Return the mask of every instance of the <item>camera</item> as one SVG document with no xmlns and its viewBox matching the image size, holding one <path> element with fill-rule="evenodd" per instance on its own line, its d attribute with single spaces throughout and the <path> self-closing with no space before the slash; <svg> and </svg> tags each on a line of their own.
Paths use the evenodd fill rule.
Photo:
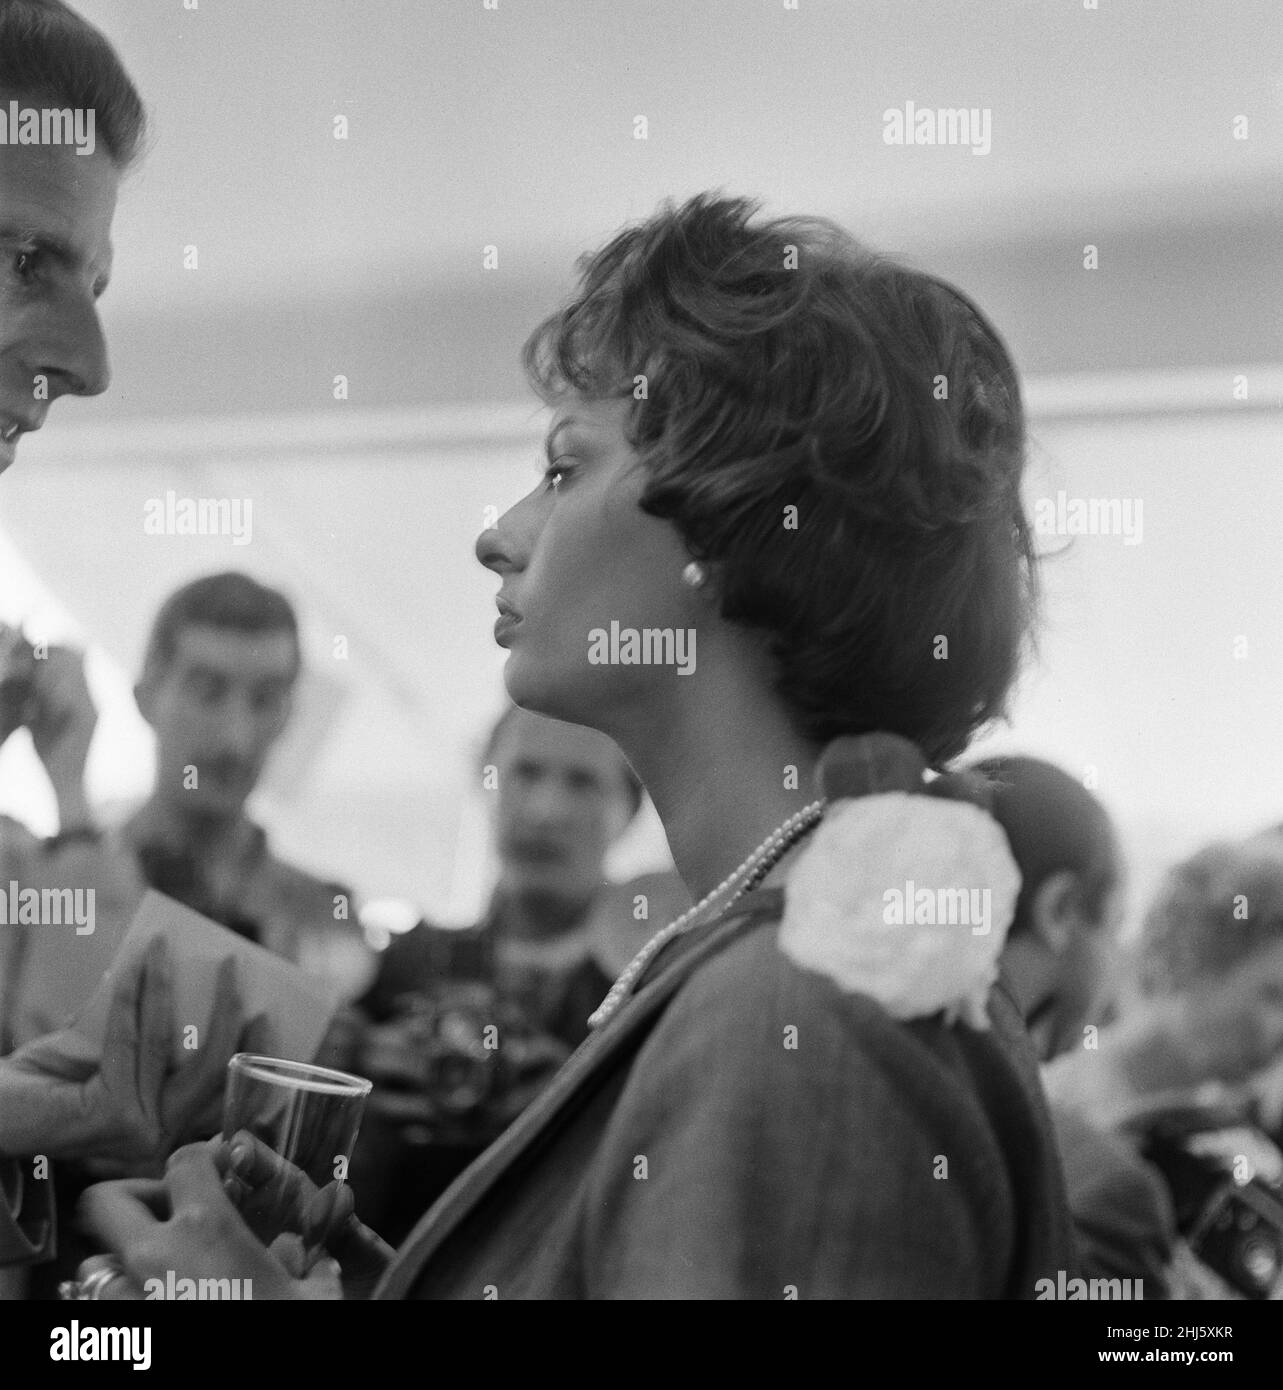
<svg viewBox="0 0 1283 1390">
<path fill-rule="evenodd" d="M 1283 1297 L 1283 1153 L 1266 1134 L 1228 1109 L 1193 1107 L 1166 1112 L 1147 1121 L 1141 1154 L 1161 1171 L 1172 1199 L 1179 1232 L 1197 1258 L 1242 1297 L 1257 1300 Z"/>
<path fill-rule="evenodd" d="M 411 1127 L 421 1143 L 485 1146 L 507 1127 L 570 1054 L 569 1048 L 537 1026 L 524 1006 L 486 979 L 439 980 L 429 987 L 399 997 L 396 1010 L 406 1024 L 417 1063 L 413 1080 L 409 1074 L 382 1082 L 384 1090 L 420 1095 L 430 1104 L 431 1120 L 418 1121 Z"/>
<path fill-rule="evenodd" d="M 417 1016 L 424 1035 L 424 1091 L 445 1115 L 458 1120 L 481 1108 L 495 1089 L 499 1079 L 500 1061 L 493 1046 L 487 1046 L 488 1031 L 494 1028 L 496 1017 L 494 991 L 483 983 L 457 985 L 420 1000 Z"/>
</svg>

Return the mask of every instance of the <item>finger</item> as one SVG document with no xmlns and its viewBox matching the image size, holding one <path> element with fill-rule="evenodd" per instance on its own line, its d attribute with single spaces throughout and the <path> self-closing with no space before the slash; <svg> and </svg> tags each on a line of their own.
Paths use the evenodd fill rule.
<svg viewBox="0 0 1283 1390">
<path fill-rule="evenodd" d="M 129 1095 L 135 1088 L 138 1041 L 138 1008 L 144 982 L 146 962 L 151 957 L 154 941 L 141 959 L 130 963 L 119 970 L 111 987 L 111 998 L 104 1036 L 100 1067 L 113 1093 Z"/>
<path fill-rule="evenodd" d="M 188 1144 L 171 1154 L 166 1167 L 166 1180 L 171 1196 L 173 1216 L 198 1213 L 215 1216 L 236 1216 L 236 1211 L 223 1189 L 221 1177 L 206 1144 Z"/>
<path fill-rule="evenodd" d="M 314 1263 L 303 1284 L 305 1295 L 309 1298 L 329 1300 L 343 1298 L 342 1271 L 335 1260 L 323 1256 Z"/>
<path fill-rule="evenodd" d="M 93 1185 L 82 1194 L 77 1210 L 77 1223 L 128 1263 L 128 1252 L 153 1235 L 162 1222 L 151 1205 L 138 1194 L 134 1183 L 127 1180 Z"/>
<path fill-rule="evenodd" d="M 111 1271 L 111 1278 L 97 1283 L 93 1295 L 94 1299 L 109 1301 L 138 1300 L 145 1297 L 144 1291 L 120 1266 L 120 1259 L 116 1255 L 102 1254 L 88 1257 L 76 1268 L 75 1283 L 83 1287 L 96 1273 Z"/>
<path fill-rule="evenodd" d="M 372 1230 L 353 1215 L 333 1234 L 326 1244 L 327 1252 L 341 1264 L 345 1280 L 371 1283 L 379 1278 L 395 1255 L 395 1251 Z"/>
<path fill-rule="evenodd" d="M 177 1140 L 201 1128 L 217 1129 L 219 1112 L 226 1083 L 226 1064 L 236 1050 L 241 1003 L 236 981 L 235 960 L 229 956 L 219 963 L 210 1020 L 202 1039 L 198 1033 L 196 1051 L 164 1082 L 163 1109 L 166 1134 Z"/>
<path fill-rule="evenodd" d="M 270 1251 L 284 1266 L 291 1277 L 298 1279 L 306 1277 L 320 1252 L 313 1249 L 309 1249 L 297 1234 L 292 1232 L 283 1232 L 272 1240 L 268 1247 Z"/>
<path fill-rule="evenodd" d="M 317 1194 L 316 1186 L 309 1177 L 294 1165 L 248 1132 L 241 1130 L 232 1138 L 231 1149 L 233 1154 L 231 1172 L 247 1189 L 238 1204 L 247 1221 L 261 1234 L 264 1229 L 301 1229 L 306 1210 Z"/>
<path fill-rule="evenodd" d="M 167 944 L 164 937 L 157 935 L 148 945 L 143 964 L 143 978 L 140 985 L 136 1089 L 141 1110 L 159 1129 L 162 1124 L 162 1089 L 169 1064 L 174 1024 L 172 974 Z"/>
<path fill-rule="evenodd" d="M 331 1182 L 319 1191 L 306 1206 L 300 1225 L 304 1243 L 310 1246 L 322 1246 L 355 1212 L 355 1199 L 347 1183 Z"/>
<path fill-rule="evenodd" d="M 302 1176 L 297 1169 L 267 1144 L 243 1128 L 235 1133 L 228 1146 L 230 1165 L 235 1175 L 251 1187 L 255 1188 L 277 1179 L 293 1175 Z"/>
<path fill-rule="evenodd" d="M 134 1198 L 159 1219 L 167 1219 L 170 1213 L 170 1194 L 164 1179 L 141 1178 L 132 1176 L 113 1180 L 108 1184 L 99 1184 L 99 1186 L 110 1186 L 123 1194 Z"/>
</svg>

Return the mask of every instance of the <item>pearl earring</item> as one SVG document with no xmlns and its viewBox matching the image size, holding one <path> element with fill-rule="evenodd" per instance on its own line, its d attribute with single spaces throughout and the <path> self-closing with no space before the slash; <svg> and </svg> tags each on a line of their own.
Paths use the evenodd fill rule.
<svg viewBox="0 0 1283 1390">
<path fill-rule="evenodd" d="M 693 588 L 700 588 L 706 581 L 706 571 L 700 563 L 692 560 L 684 568 L 682 572 L 682 579 L 684 583 Z"/>
</svg>

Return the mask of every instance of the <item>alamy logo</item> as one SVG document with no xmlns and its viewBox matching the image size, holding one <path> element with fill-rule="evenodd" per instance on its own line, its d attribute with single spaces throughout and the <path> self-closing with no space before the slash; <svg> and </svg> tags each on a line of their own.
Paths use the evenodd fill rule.
<svg viewBox="0 0 1283 1390">
<path fill-rule="evenodd" d="M 987 935 L 992 928 L 992 889 L 941 888 L 933 889 L 907 879 L 902 890 L 898 887 L 884 890 L 883 921 L 888 925 L 970 925 L 973 935 Z"/>
<path fill-rule="evenodd" d="M 96 143 L 96 112 L 92 109 L 50 108 L 21 107 L 15 99 L 0 107 L 0 144 L 57 146 L 74 144 L 77 155 L 88 156 L 93 154 Z"/>
<path fill-rule="evenodd" d="M 904 108 L 887 108 L 883 114 L 883 141 L 889 145 L 918 146 L 950 145 L 970 147 L 972 155 L 987 156 L 991 149 L 992 108 L 917 108 L 912 100 L 906 102 Z"/>
<path fill-rule="evenodd" d="M 203 1278 L 197 1280 L 186 1277 L 178 1278 L 174 1270 L 167 1270 L 165 1280 L 158 1277 L 148 1278 L 144 1283 L 144 1293 L 147 1300 L 187 1301 L 192 1300 L 217 1301 L 247 1301 L 252 1299 L 252 1279 L 221 1278 L 217 1279 Z"/>
<path fill-rule="evenodd" d="M 1058 1270 L 1056 1279 L 1045 1277 L 1035 1282 L 1036 1301 L 1055 1300 L 1094 1300 L 1139 1301 L 1144 1299 L 1142 1279 L 1115 1279 L 1068 1277 L 1066 1271 Z"/>
<path fill-rule="evenodd" d="M 612 620 L 609 631 L 598 627 L 589 632 L 589 664 L 608 664 L 615 665 L 650 664 L 675 665 L 680 675 L 689 675 L 696 669 L 696 629 L 651 629 L 621 628 L 618 621 Z"/>
<path fill-rule="evenodd" d="M 1042 497 L 1036 500 L 1034 511 L 1035 530 L 1039 534 L 1068 535 L 1109 535 L 1122 537 L 1125 545 L 1139 545 L 1143 539 L 1143 504 L 1140 498 L 1071 498 L 1061 489 L 1054 498 Z"/>
<path fill-rule="evenodd" d="M 252 498 L 180 498 L 170 489 L 163 498 L 150 498 L 145 501 L 143 531 L 149 535 L 225 535 L 231 537 L 233 544 L 244 545 L 252 540 Z"/>
<path fill-rule="evenodd" d="M 0 885 L 0 925 L 47 926 L 75 925 L 76 935 L 91 935 L 95 929 L 95 888 L 47 888 L 21 887 L 18 882 L 11 880 L 7 890 Z"/>
<path fill-rule="evenodd" d="M 135 1370 L 148 1370 L 151 1365 L 151 1327 L 112 1327 L 93 1325 L 81 1326 L 78 1320 L 72 1320 L 69 1327 L 58 1326 L 51 1329 L 50 1359 L 54 1361 L 132 1361 Z"/>
</svg>

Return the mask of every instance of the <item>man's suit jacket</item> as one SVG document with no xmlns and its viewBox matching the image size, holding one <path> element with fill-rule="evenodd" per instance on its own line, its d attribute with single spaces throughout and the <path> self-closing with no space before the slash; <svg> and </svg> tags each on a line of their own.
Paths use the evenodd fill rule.
<svg viewBox="0 0 1283 1390">
<path fill-rule="evenodd" d="M 728 916 L 672 944 L 656 958 L 634 997 L 577 1051 L 547 1090 L 443 1196 L 414 1231 L 376 1293 L 376 1297 L 517 1298 L 1033 1298 L 1037 1280 L 1074 1267 L 1061 1169 L 1030 1046 L 1015 1007 L 1001 987 L 993 990 L 986 1033 L 934 1019 L 898 1023 L 870 998 L 844 993 L 827 977 L 797 968 L 777 947 L 782 893 L 763 889 Z"/>
</svg>

